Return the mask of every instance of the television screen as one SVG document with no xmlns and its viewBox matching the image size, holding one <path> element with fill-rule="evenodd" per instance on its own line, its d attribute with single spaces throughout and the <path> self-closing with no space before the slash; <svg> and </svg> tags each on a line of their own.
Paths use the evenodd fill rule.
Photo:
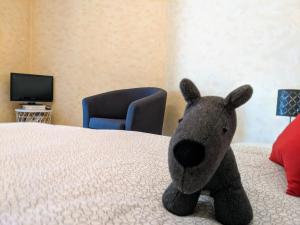
<svg viewBox="0 0 300 225">
<path fill-rule="evenodd" d="M 11 101 L 16 101 L 37 102 L 49 102 L 53 101 L 53 76 L 37 75 L 29 74 L 11 73 L 11 78 L 10 95 Z"/>
</svg>

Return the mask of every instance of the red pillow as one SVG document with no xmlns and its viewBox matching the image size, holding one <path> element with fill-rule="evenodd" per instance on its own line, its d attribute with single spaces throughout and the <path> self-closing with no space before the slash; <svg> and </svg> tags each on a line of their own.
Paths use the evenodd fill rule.
<svg viewBox="0 0 300 225">
<path fill-rule="evenodd" d="M 279 136 L 273 146 L 272 152 L 270 158 L 270 160 L 283 166 L 285 170 L 288 184 L 287 190 L 287 194 L 300 197 L 300 116 L 296 116 L 298 117 L 291 123 L 288 126 Z"/>
</svg>

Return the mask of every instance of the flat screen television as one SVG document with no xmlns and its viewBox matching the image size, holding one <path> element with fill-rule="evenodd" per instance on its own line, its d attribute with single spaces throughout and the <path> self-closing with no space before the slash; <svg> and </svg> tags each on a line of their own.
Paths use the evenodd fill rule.
<svg viewBox="0 0 300 225">
<path fill-rule="evenodd" d="M 11 101 L 21 101 L 30 103 L 41 102 L 53 102 L 53 76 L 40 75 L 15 73 L 11 73 L 10 92 L 10 97 Z"/>
</svg>

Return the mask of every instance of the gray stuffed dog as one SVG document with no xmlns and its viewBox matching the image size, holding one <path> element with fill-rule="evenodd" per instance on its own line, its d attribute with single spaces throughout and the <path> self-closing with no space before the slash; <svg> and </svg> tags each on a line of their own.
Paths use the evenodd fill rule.
<svg viewBox="0 0 300 225">
<path fill-rule="evenodd" d="M 253 217 L 252 209 L 250 203 L 242 185 L 240 176 L 233 151 L 230 146 L 237 125 L 235 109 L 245 103 L 251 98 L 253 91 L 250 85 L 242 86 L 232 92 L 224 99 L 220 97 L 210 96 L 202 97 L 197 88 L 189 79 L 183 79 L 180 84 L 181 91 L 187 103 L 183 118 L 179 122 L 178 126 L 170 141 L 168 157 L 169 169 L 172 178 L 172 182 L 163 195 L 163 204 L 166 209 L 172 213 L 181 216 L 186 216 L 193 213 L 202 190 L 209 190 L 211 196 L 214 200 L 215 216 L 216 220 L 223 224 L 230 225 L 242 225 L 250 223 Z"/>
</svg>

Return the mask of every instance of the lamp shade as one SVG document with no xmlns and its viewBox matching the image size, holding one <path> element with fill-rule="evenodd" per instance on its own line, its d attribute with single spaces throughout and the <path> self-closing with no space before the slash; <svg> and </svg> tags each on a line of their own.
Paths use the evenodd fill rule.
<svg viewBox="0 0 300 225">
<path fill-rule="evenodd" d="M 300 90 L 290 89 L 280 89 L 282 90 L 278 90 L 277 109 L 276 115 L 281 116 L 285 116 L 294 117 L 298 115 L 299 112 L 300 114 Z"/>
</svg>

